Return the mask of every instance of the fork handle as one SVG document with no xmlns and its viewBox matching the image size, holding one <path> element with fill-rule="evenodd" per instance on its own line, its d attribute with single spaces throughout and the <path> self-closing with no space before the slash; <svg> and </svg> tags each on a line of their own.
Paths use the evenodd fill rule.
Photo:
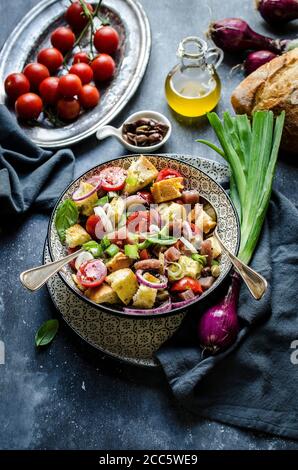
<svg viewBox="0 0 298 470">
<path fill-rule="evenodd" d="M 77 257 L 80 253 L 85 250 L 81 249 L 59 260 L 42 265 L 25 271 L 20 274 L 20 278 L 22 285 L 31 291 L 35 291 L 42 287 L 48 280 L 51 277 L 59 271 L 68 263 Z"/>
<path fill-rule="evenodd" d="M 266 279 L 250 267 L 244 263 L 238 258 L 232 254 L 220 238 L 216 230 L 215 230 L 213 234 L 221 247 L 225 251 L 233 265 L 235 269 L 239 274 L 253 296 L 256 300 L 260 300 L 266 292 L 268 285 Z"/>
</svg>

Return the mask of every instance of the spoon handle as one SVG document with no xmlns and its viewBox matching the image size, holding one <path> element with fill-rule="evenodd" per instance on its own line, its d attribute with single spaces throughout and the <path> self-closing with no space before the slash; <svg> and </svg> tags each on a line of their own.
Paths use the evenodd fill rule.
<svg viewBox="0 0 298 470">
<path fill-rule="evenodd" d="M 219 236 L 216 229 L 213 234 L 217 240 L 220 245 L 227 254 L 235 269 L 239 274 L 253 296 L 256 300 L 260 300 L 266 291 L 268 286 L 266 279 L 243 262 L 238 258 L 231 253 L 222 241 Z"/>
<path fill-rule="evenodd" d="M 74 259 L 84 250 L 81 249 L 59 260 L 42 265 L 25 271 L 20 274 L 20 278 L 22 285 L 31 291 L 35 291 L 42 287 L 48 280 L 52 276 L 62 269 L 62 267 Z"/>
</svg>

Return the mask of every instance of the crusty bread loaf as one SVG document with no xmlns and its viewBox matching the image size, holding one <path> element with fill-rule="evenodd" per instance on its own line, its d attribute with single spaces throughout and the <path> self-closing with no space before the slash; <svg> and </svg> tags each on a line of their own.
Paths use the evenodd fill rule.
<svg viewBox="0 0 298 470">
<path fill-rule="evenodd" d="M 298 48 L 284 54 L 263 65 L 241 82 L 234 91 L 231 98 L 232 106 L 237 114 L 241 114 L 245 113 L 249 115 L 256 110 L 272 110 L 276 116 L 284 109 L 286 113 L 286 117 L 282 143 L 282 147 L 289 152 L 298 152 Z"/>
</svg>

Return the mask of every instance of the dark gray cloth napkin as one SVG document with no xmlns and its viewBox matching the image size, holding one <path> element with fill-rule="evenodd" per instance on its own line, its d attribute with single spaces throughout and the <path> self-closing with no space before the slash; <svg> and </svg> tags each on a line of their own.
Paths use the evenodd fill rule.
<svg viewBox="0 0 298 470">
<path fill-rule="evenodd" d="M 267 217 L 261 239 L 251 265 L 269 281 L 269 290 L 261 301 L 255 301 L 243 285 L 241 289 L 238 313 L 242 321 L 242 328 L 234 345 L 224 352 L 212 357 L 202 358 L 202 352 L 195 337 L 199 315 L 206 306 L 195 307 L 190 311 L 178 333 L 156 353 L 176 398 L 191 411 L 207 418 L 238 426 L 267 432 L 286 437 L 298 439 L 298 367 L 294 341 L 298 339 L 298 308 L 297 303 L 298 269 L 297 258 L 298 210 L 281 194 L 273 193 Z M 214 296 L 213 301 L 219 300 Z"/>
<path fill-rule="evenodd" d="M 10 113 L 4 105 L 0 105 L 0 215 L 18 214 L 23 213 L 33 206 L 38 209 L 45 210 L 52 208 L 57 198 L 65 187 L 70 183 L 73 178 L 74 170 L 74 156 L 71 150 L 64 149 L 60 150 L 55 153 L 41 149 L 30 140 L 18 125 L 16 120 Z"/>
</svg>

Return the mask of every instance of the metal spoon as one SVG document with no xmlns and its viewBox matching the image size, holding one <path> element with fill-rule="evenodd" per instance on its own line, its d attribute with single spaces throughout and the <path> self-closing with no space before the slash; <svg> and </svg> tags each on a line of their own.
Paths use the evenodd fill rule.
<svg viewBox="0 0 298 470">
<path fill-rule="evenodd" d="M 268 284 L 265 278 L 243 262 L 230 251 L 221 239 L 218 233 L 217 226 L 211 234 L 215 237 L 215 238 L 223 250 L 227 255 L 236 271 L 237 271 L 248 288 L 253 297 L 257 300 L 261 299 L 267 290 Z M 210 201 L 204 197 L 204 198 L 211 206 L 215 213 L 216 217 L 216 222 L 218 219 L 217 213 Z"/>
<path fill-rule="evenodd" d="M 25 271 L 20 274 L 20 278 L 22 285 L 31 291 L 35 291 L 42 287 L 49 279 L 52 276 L 62 269 L 65 265 L 76 258 L 81 252 L 85 251 L 82 247 L 81 249 L 56 261 L 45 264 Z"/>
</svg>

